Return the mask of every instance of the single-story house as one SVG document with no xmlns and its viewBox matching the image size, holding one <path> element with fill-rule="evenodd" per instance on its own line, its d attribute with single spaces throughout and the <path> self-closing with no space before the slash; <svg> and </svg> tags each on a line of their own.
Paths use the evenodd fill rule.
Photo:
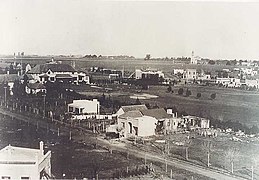
<svg viewBox="0 0 259 180">
<path fill-rule="evenodd" d="M 80 114 L 91 114 L 98 115 L 100 112 L 100 102 L 96 99 L 91 100 L 93 101 L 89 100 L 73 100 L 73 103 L 68 104 L 68 111 L 69 113 Z"/>
</svg>

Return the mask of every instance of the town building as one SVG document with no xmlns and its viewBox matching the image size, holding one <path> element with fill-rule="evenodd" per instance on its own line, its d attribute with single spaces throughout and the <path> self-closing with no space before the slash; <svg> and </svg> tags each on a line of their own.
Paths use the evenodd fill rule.
<svg viewBox="0 0 259 180">
<path fill-rule="evenodd" d="M 157 119 L 153 117 L 144 115 L 139 111 L 137 110 L 132 110 L 134 111 L 129 111 L 123 114 L 118 117 L 118 127 L 122 129 L 120 132 L 120 136 L 125 137 L 135 136 L 139 136 L 142 137 L 155 135 L 155 131 L 156 127 Z"/>
<path fill-rule="evenodd" d="M 184 71 L 184 69 L 174 69 L 173 72 L 174 75 L 183 75 Z"/>
<path fill-rule="evenodd" d="M 44 155 L 43 143 L 41 140 L 40 145 L 40 149 L 33 149 L 29 148 L 17 147 L 9 145 L 4 148 L 0 150 L 0 178 L 3 179 L 17 180 L 19 179 L 23 180 L 50 179 L 52 178 L 51 169 L 51 151 L 49 151 L 45 154 Z"/>
<path fill-rule="evenodd" d="M 151 79 L 160 78 L 164 78 L 164 73 L 161 71 L 154 69 L 149 68 L 147 69 L 136 69 L 135 72 L 135 79 Z"/>
<path fill-rule="evenodd" d="M 83 114 L 98 115 L 100 112 L 100 102 L 96 99 L 92 99 L 94 100 L 73 100 L 73 103 L 68 104 L 68 112 L 71 113 L 79 115 L 79 114 Z"/>
<path fill-rule="evenodd" d="M 186 69 L 183 74 L 183 78 L 187 80 L 187 81 L 190 80 L 196 80 L 198 76 L 197 74 L 197 70 L 195 69 Z"/>
<path fill-rule="evenodd" d="M 59 82 L 72 83 L 76 84 L 83 83 L 90 84 L 90 80 L 88 75 L 84 72 L 75 70 L 71 65 L 59 63 L 53 61 L 45 64 L 39 64 L 34 67 L 29 71 L 28 70 L 28 74 L 32 75 L 32 76 L 35 80 L 36 81 L 42 83 L 46 83 L 47 81 L 54 82 Z"/>
<path fill-rule="evenodd" d="M 179 125 L 184 128 L 195 129 L 200 128 L 204 129 L 208 129 L 210 126 L 210 120 L 208 119 L 187 115 L 189 116 L 183 116 L 182 119 L 183 120 Z"/>
</svg>

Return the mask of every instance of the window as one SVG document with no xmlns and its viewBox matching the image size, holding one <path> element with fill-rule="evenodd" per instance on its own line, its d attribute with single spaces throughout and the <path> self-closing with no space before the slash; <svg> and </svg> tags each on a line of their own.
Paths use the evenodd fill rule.
<svg viewBox="0 0 259 180">
<path fill-rule="evenodd" d="M 21 180 L 29 180 L 31 178 L 29 177 L 21 177 Z"/>
<path fill-rule="evenodd" d="M 69 112 L 73 112 L 73 107 L 70 107 L 69 105 Z"/>
<path fill-rule="evenodd" d="M 54 77 L 50 77 L 50 81 L 54 81 Z"/>
<path fill-rule="evenodd" d="M 2 176 L 1 179 L 8 180 L 12 178 L 9 176 Z"/>
</svg>

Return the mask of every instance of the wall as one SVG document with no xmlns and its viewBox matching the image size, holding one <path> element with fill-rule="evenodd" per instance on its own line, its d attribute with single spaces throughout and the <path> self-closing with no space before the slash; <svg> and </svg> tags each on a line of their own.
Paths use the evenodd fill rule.
<svg viewBox="0 0 259 180">
<path fill-rule="evenodd" d="M 12 180 L 13 179 L 18 180 L 22 178 L 20 177 L 30 177 L 30 179 L 38 179 L 40 178 L 38 172 L 38 170 L 36 164 L 0 164 L 0 179 L 2 179 L 2 176 L 10 176 Z"/>
<path fill-rule="evenodd" d="M 155 118 L 148 116 L 144 116 L 136 119 L 138 119 L 138 136 L 142 136 L 142 137 L 155 135 L 155 131 L 156 125 L 154 124 L 158 122 L 157 121 Z"/>
</svg>

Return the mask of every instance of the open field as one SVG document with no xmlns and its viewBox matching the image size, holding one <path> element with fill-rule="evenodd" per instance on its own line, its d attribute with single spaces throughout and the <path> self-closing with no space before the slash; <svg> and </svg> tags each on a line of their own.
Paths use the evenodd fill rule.
<svg viewBox="0 0 259 180">
<path fill-rule="evenodd" d="M 152 86 L 147 92 L 151 94 L 159 96 L 159 97 L 155 99 L 145 100 L 141 100 L 145 103 L 157 103 L 159 106 L 164 107 L 176 106 L 178 110 L 183 111 L 183 110 L 190 114 L 209 118 L 212 117 L 219 120 L 228 121 L 238 121 L 245 124 L 250 126 L 254 124 L 259 125 L 259 110 L 258 112 L 259 104 L 259 96 L 258 92 L 250 92 L 238 90 L 222 88 L 215 87 L 199 86 L 190 86 L 186 85 L 188 86 L 183 86 L 185 92 L 187 88 L 192 91 L 192 95 L 188 97 L 181 96 L 177 93 L 180 86 L 173 87 L 174 93 L 167 93 L 167 87 L 159 86 Z M 216 93 L 216 99 L 211 101 L 210 96 L 213 93 Z M 199 99 L 196 98 L 196 95 L 199 91 L 203 96 Z"/>
<path fill-rule="evenodd" d="M 74 89 L 84 95 L 91 96 L 100 96 L 104 93 L 107 98 L 109 96 L 113 99 L 118 99 L 122 102 L 133 103 L 137 101 L 129 97 L 139 94 L 141 96 L 146 93 L 147 94 L 158 96 L 157 98 L 145 99 L 139 99 L 142 104 L 148 103 L 153 106 L 157 105 L 160 107 L 171 107 L 175 106 L 179 112 L 187 112 L 188 114 L 200 116 L 207 118 L 212 118 L 224 121 L 238 121 L 246 125 L 250 126 L 255 125 L 259 126 L 259 92 L 253 92 L 240 90 L 215 87 L 201 86 L 188 85 L 180 86 L 173 86 L 172 89 L 175 93 L 167 93 L 167 86 L 150 86 L 149 90 L 140 90 L 133 87 L 126 87 L 119 85 L 108 85 L 107 87 L 114 89 L 114 90 L 108 93 L 102 90 L 97 91 L 93 88 L 81 88 L 78 86 Z M 187 88 L 191 91 L 192 95 L 188 97 L 178 95 L 178 91 L 181 86 L 184 90 L 184 95 Z M 212 93 L 216 93 L 216 99 L 211 100 L 210 96 Z M 201 98 L 197 99 L 196 96 L 198 92 L 201 93 Z"/>
</svg>

